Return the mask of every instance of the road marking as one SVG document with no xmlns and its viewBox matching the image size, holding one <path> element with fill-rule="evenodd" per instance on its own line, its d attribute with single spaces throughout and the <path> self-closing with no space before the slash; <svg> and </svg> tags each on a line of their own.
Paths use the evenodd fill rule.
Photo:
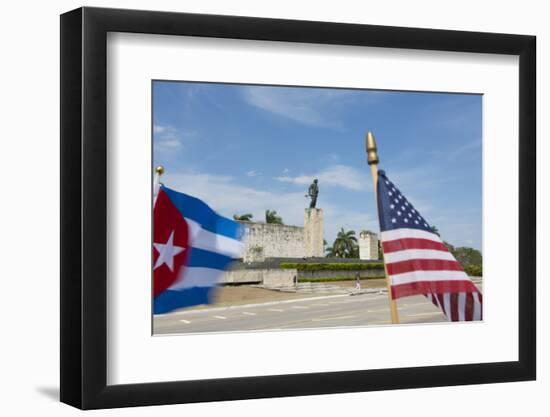
<svg viewBox="0 0 550 417">
<path fill-rule="evenodd" d="M 282 309 L 268 309 L 269 311 L 280 312 L 284 312 L 284 310 Z"/>
<path fill-rule="evenodd" d="M 330 317 L 326 318 L 312 319 L 312 321 L 321 321 L 332 320 L 345 319 L 354 318 L 357 316 L 353 315 L 347 315 L 349 316 L 344 316 Z"/>
<path fill-rule="evenodd" d="M 304 306 L 292 306 L 292 308 L 297 309 L 308 309 L 308 307 Z"/>
<path fill-rule="evenodd" d="M 186 324 L 190 324 L 192 322 L 187 320 L 182 319 L 179 321 Z"/>
<path fill-rule="evenodd" d="M 295 299 L 275 301 L 260 303 L 227 306 L 223 307 L 212 307 L 187 310 L 155 315 L 155 320 L 159 318 L 176 315 L 201 314 L 207 314 L 216 311 L 220 311 L 238 309 L 254 308 L 259 307 L 264 307 L 268 306 L 301 302 L 310 302 L 315 300 L 340 298 L 345 297 L 349 297 L 349 294 L 336 294 L 338 295 L 317 296 Z"/>
<path fill-rule="evenodd" d="M 257 314 L 255 313 L 247 312 L 243 312 L 244 316 L 245 315 L 253 316 Z"/>
<path fill-rule="evenodd" d="M 224 316 L 219 316 L 217 315 L 212 317 L 220 319 L 224 320 L 227 318 Z"/>
</svg>

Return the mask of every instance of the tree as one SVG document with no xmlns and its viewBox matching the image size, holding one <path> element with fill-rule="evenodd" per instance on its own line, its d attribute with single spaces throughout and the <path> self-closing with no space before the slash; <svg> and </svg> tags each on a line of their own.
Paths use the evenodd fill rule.
<svg viewBox="0 0 550 417">
<path fill-rule="evenodd" d="M 248 213 L 240 215 L 234 214 L 233 216 L 234 220 L 241 221 L 251 222 L 254 214 Z"/>
<path fill-rule="evenodd" d="M 447 242 L 443 242 L 449 251 L 466 270 L 469 268 L 475 267 L 473 270 L 480 271 L 473 275 L 481 275 L 482 259 L 482 255 L 480 251 L 476 249 L 469 247 L 455 247 L 451 244 Z"/>
<path fill-rule="evenodd" d="M 469 247 L 458 247 L 453 250 L 452 255 L 458 260 L 463 267 L 470 266 L 482 266 L 482 256 L 481 252 L 473 248 Z"/>
<path fill-rule="evenodd" d="M 440 236 L 440 235 L 439 231 L 437 227 L 433 225 L 433 226 L 430 227 L 433 233 L 434 233 L 438 236 Z"/>
<path fill-rule="evenodd" d="M 367 229 L 363 229 L 360 233 L 360 235 L 363 234 L 372 235 L 374 235 L 377 234 L 372 231 Z"/>
<path fill-rule="evenodd" d="M 359 249 L 357 243 L 357 239 L 355 236 L 355 231 L 345 231 L 344 228 L 341 228 L 332 246 L 327 248 L 328 256 L 344 258 L 359 258 Z"/>
<path fill-rule="evenodd" d="M 277 212 L 274 210 L 266 210 L 265 215 L 265 219 L 266 223 L 273 224 L 278 224 L 282 225 L 284 224 L 282 218 L 279 216 L 277 216 Z"/>
</svg>

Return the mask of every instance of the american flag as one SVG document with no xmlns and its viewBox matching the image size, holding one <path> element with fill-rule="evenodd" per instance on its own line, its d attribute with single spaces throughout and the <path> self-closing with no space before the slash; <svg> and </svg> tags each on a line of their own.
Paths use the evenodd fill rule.
<svg viewBox="0 0 550 417">
<path fill-rule="evenodd" d="M 384 171 L 380 170 L 377 187 L 377 196 L 382 246 L 387 273 L 390 279 L 392 299 L 421 294 L 425 296 L 443 311 L 449 321 L 473 321 L 482 319 L 482 295 L 464 271 L 461 265 L 449 251 L 443 242 L 424 218 L 387 177 Z"/>
</svg>

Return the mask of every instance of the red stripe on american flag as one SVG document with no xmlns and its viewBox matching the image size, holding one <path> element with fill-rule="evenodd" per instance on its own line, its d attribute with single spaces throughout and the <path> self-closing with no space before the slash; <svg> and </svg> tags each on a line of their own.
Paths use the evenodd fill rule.
<svg viewBox="0 0 550 417">
<path fill-rule="evenodd" d="M 431 293 L 435 295 L 438 295 L 446 293 L 471 292 L 479 292 L 473 283 L 468 280 L 463 280 L 451 281 L 444 280 L 440 281 L 417 281 L 409 283 L 396 285 L 391 285 L 392 299 L 396 299 L 414 295 Z M 443 298 L 439 301 L 443 302 Z M 444 307 L 442 303 L 440 307 Z"/>
<path fill-rule="evenodd" d="M 396 252 L 409 249 L 425 249 L 438 250 L 448 252 L 447 247 L 441 242 L 436 241 L 427 239 L 417 238 L 404 238 L 388 241 L 382 242 L 384 253 L 389 253 Z"/>
<path fill-rule="evenodd" d="M 391 263 L 386 263 L 388 274 L 393 275 L 409 272 L 416 271 L 463 271 L 463 269 L 459 262 L 450 260 L 432 259 L 413 259 Z"/>
</svg>

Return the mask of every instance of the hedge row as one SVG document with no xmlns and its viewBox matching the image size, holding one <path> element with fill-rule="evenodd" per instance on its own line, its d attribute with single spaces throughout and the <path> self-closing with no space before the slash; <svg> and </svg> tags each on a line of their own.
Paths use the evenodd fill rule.
<svg viewBox="0 0 550 417">
<path fill-rule="evenodd" d="M 342 276 L 344 277 L 331 277 L 309 278 L 299 278 L 299 283 L 305 283 L 310 282 L 312 283 L 325 282 L 350 281 L 354 281 L 357 279 L 353 277 L 346 277 Z M 375 276 L 371 277 L 361 277 L 361 280 L 365 280 L 365 279 L 369 280 L 374 279 L 383 279 L 386 277 L 384 276 Z"/>
<path fill-rule="evenodd" d="M 300 271 L 345 271 L 383 269 L 383 263 L 379 262 L 375 262 L 373 263 L 281 263 L 279 268 L 288 269 L 296 269 Z"/>
<path fill-rule="evenodd" d="M 383 263 L 379 262 L 374 262 L 372 263 L 281 263 L 279 268 L 286 269 L 295 269 L 301 271 L 347 271 L 383 269 Z M 467 274 L 471 276 L 482 276 L 482 266 L 478 265 L 468 265 L 463 268 Z"/>
</svg>

